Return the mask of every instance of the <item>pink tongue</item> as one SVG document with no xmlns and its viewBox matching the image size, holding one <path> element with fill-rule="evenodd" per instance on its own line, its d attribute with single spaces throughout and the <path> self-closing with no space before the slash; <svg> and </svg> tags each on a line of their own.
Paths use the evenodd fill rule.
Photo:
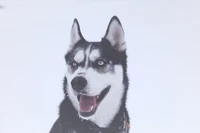
<svg viewBox="0 0 200 133">
<path fill-rule="evenodd" d="M 80 108 L 80 111 L 83 112 L 88 112 L 92 111 L 92 109 L 96 107 L 96 97 L 95 96 L 91 97 L 93 96 L 87 96 L 81 95 L 80 100 L 80 106 L 79 104 Z"/>
</svg>

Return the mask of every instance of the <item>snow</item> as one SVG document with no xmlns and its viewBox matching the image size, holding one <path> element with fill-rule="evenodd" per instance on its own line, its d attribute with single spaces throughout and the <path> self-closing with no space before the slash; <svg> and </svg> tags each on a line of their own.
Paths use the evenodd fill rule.
<svg viewBox="0 0 200 133">
<path fill-rule="evenodd" d="M 128 107 L 131 119 L 131 133 L 200 133 L 200 81 L 199 83 L 200 75 L 200 41 L 199 37 L 200 33 L 200 2 L 197 0 L 174 0 L 162 1 L 156 0 L 146 1 L 142 0 L 128 1 L 112 0 L 90 1 L 78 2 L 80 1 L 54 0 L 1 0 L 0 5 L 4 8 L 0 8 L 0 103 L 1 107 L 0 112 L 0 133 L 47 133 L 58 116 L 58 107 L 63 97 L 62 84 L 65 68 L 64 55 L 68 46 L 70 29 L 74 18 L 78 19 L 83 34 L 86 39 L 92 41 L 98 41 L 104 36 L 109 20 L 113 15 L 117 15 L 121 21 L 125 31 L 125 35 L 128 49 L 128 69 L 130 81 L 130 85 L 128 99 Z"/>
</svg>

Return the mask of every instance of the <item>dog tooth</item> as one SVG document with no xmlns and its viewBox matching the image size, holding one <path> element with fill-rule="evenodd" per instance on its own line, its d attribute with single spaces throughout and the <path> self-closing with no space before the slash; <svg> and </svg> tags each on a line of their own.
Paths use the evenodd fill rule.
<svg viewBox="0 0 200 133">
<path fill-rule="evenodd" d="M 90 111 L 92 111 L 94 107 L 92 106 L 91 105 Z"/>
</svg>

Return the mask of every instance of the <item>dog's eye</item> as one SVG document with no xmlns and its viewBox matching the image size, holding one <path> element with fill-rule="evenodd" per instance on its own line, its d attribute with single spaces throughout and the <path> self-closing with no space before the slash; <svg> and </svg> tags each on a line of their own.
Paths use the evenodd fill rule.
<svg viewBox="0 0 200 133">
<path fill-rule="evenodd" d="M 78 65 L 78 63 L 74 61 L 73 61 L 71 65 L 72 65 L 72 67 L 76 68 Z"/>
<path fill-rule="evenodd" d="M 98 66 L 102 66 L 106 63 L 103 61 L 99 61 L 97 62 Z"/>
</svg>

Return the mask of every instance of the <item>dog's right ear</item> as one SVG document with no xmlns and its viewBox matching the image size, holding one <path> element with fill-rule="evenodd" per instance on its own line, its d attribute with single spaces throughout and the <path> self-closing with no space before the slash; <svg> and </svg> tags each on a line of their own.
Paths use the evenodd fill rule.
<svg viewBox="0 0 200 133">
<path fill-rule="evenodd" d="M 126 50 L 126 44 L 124 36 L 124 31 L 120 21 L 118 17 L 117 16 L 113 16 L 110 21 L 106 32 L 106 35 L 103 37 L 107 39 L 116 50 L 121 52 Z"/>
<path fill-rule="evenodd" d="M 81 32 L 79 23 L 77 19 L 75 18 L 73 22 L 73 24 L 71 28 L 70 37 L 70 48 L 72 48 L 76 43 L 82 39 L 83 39 L 82 33 Z"/>
</svg>

